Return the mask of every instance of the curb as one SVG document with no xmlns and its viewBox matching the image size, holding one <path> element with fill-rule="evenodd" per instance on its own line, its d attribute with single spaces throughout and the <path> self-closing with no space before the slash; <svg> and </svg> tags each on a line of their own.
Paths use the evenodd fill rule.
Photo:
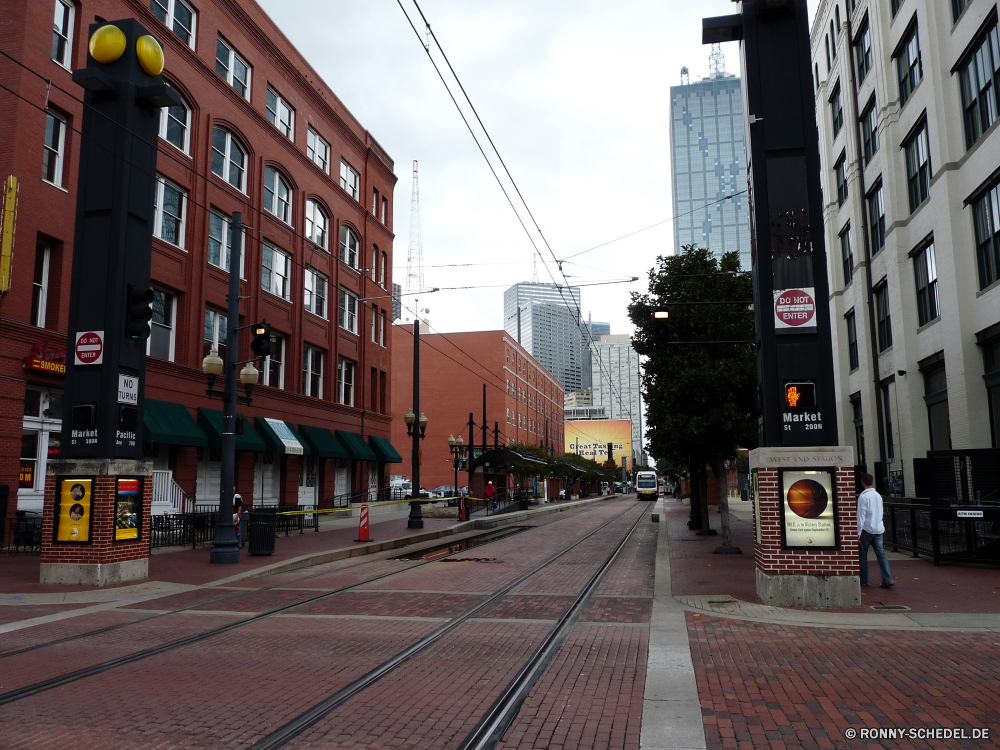
<svg viewBox="0 0 1000 750">
<path fill-rule="evenodd" d="M 245 580 L 284 573 L 353 557 L 358 557 L 460 534 L 475 530 L 488 530 L 496 527 L 591 504 L 625 496 L 621 495 L 595 497 L 562 505 L 515 512 L 493 517 L 465 522 L 443 529 L 394 538 L 381 542 L 375 542 L 305 555 L 258 568 L 204 584 L 205 587 L 222 586 Z"/>
</svg>

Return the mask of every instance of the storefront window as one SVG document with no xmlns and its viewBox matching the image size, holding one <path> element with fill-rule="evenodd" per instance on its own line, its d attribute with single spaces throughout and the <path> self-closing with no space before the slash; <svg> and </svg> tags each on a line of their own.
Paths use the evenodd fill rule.
<svg viewBox="0 0 1000 750">
<path fill-rule="evenodd" d="M 28 489 L 34 489 L 37 472 L 38 456 L 38 433 L 22 433 L 19 471 L 19 488 Z"/>
<path fill-rule="evenodd" d="M 47 460 L 59 460 L 61 453 L 62 391 L 30 385 L 25 392 L 17 503 L 18 510 L 38 511 L 42 510 Z"/>
<path fill-rule="evenodd" d="M 41 391 L 28 388 L 25 393 L 24 412 L 24 416 L 33 417 L 41 417 Z"/>
</svg>

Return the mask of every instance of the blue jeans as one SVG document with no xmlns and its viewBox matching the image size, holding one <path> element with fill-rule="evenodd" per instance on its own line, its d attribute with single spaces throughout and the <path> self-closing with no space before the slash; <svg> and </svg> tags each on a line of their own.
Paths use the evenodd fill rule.
<svg viewBox="0 0 1000 750">
<path fill-rule="evenodd" d="M 866 531 L 862 530 L 859 541 L 860 584 L 869 584 L 869 569 L 868 552 L 869 546 L 873 547 L 876 555 L 883 583 L 892 583 L 892 577 L 887 558 L 883 546 L 881 534 L 871 534 Z"/>
</svg>

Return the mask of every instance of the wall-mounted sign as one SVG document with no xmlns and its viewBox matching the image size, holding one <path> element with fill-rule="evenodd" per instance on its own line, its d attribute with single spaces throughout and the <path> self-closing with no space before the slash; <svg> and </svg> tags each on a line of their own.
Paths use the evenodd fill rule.
<svg viewBox="0 0 1000 750">
<path fill-rule="evenodd" d="M 103 360 L 104 331 L 89 331 L 77 333 L 74 349 L 76 365 L 88 365 L 101 364 Z"/>
<path fill-rule="evenodd" d="M 55 521 L 55 541 L 65 543 L 90 543 L 93 519 L 92 514 L 92 493 L 94 482 L 93 478 L 60 478 L 58 482 L 58 492 L 56 498 Z"/>
<path fill-rule="evenodd" d="M 141 525 L 143 500 L 142 495 L 142 480 L 138 478 L 117 478 L 116 483 L 115 522 L 115 541 L 139 539 Z"/>
<path fill-rule="evenodd" d="M 783 547 L 787 549 L 839 549 L 835 487 L 833 470 L 779 470 L 779 484 L 781 488 L 782 526 Z"/>
<path fill-rule="evenodd" d="M 270 426 L 277 438 L 281 441 L 285 448 L 286 453 L 292 455 L 304 455 L 304 449 L 295 436 L 284 421 L 270 418 L 264 418 L 265 422 Z"/>
<path fill-rule="evenodd" d="M 776 330 L 793 330 L 800 331 L 816 329 L 816 312 L 815 291 L 813 287 L 804 287 L 799 289 L 773 290 L 774 304 L 775 326 Z"/>
<path fill-rule="evenodd" d="M 19 488 L 34 488 L 35 467 L 36 461 L 33 459 L 27 460 L 22 459 L 19 466 Z"/>
<path fill-rule="evenodd" d="M 956 518 L 983 518 L 984 514 L 982 510 L 956 510 Z"/>
<path fill-rule="evenodd" d="M 34 346 L 30 355 L 22 360 L 24 369 L 61 374 L 65 374 L 66 368 L 65 361 L 66 347 L 60 347 L 40 339 Z"/>
</svg>

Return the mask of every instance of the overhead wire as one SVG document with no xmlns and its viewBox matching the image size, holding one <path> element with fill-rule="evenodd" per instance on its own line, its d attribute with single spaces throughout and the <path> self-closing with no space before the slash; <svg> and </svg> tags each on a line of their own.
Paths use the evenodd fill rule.
<svg viewBox="0 0 1000 750">
<path fill-rule="evenodd" d="M 536 253 L 542 260 L 543 266 L 558 289 L 561 299 L 566 302 L 564 291 L 557 283 L 553 274 L 522 218 L 473 129 L 431 54 L 429 45 L 423 41 L 413 21 L 400 0 L 396 1 L 417 37 L 452 101 L 511 207 Z M 509 180 L 542 241 L 555 262 L 567 286 L 572 288 L 560 264 L 502 157 L 494 142 L 443 49 L 441 44 L 417 1 L 411 0 L 419 13 L 429 34 L 446 63 Z M 621 414 L 627 411 L 631 419 L 631 409 L 625 409 L 620 391 L 616 391 L 615 385 L 609 372 L 605 370 L 603 358 L 597 357 L 602 372 L 607 375 L 609 388 L 612 394 L 617 397 Z M 574 294 L 569 294 L 577 313 L 575 323 L 583 336 L 588 338 L 588 348 L 592 342 L 592 336 L 589 330 L 585 333 L 582 324 L 582 312 Z"/>
</svg>

